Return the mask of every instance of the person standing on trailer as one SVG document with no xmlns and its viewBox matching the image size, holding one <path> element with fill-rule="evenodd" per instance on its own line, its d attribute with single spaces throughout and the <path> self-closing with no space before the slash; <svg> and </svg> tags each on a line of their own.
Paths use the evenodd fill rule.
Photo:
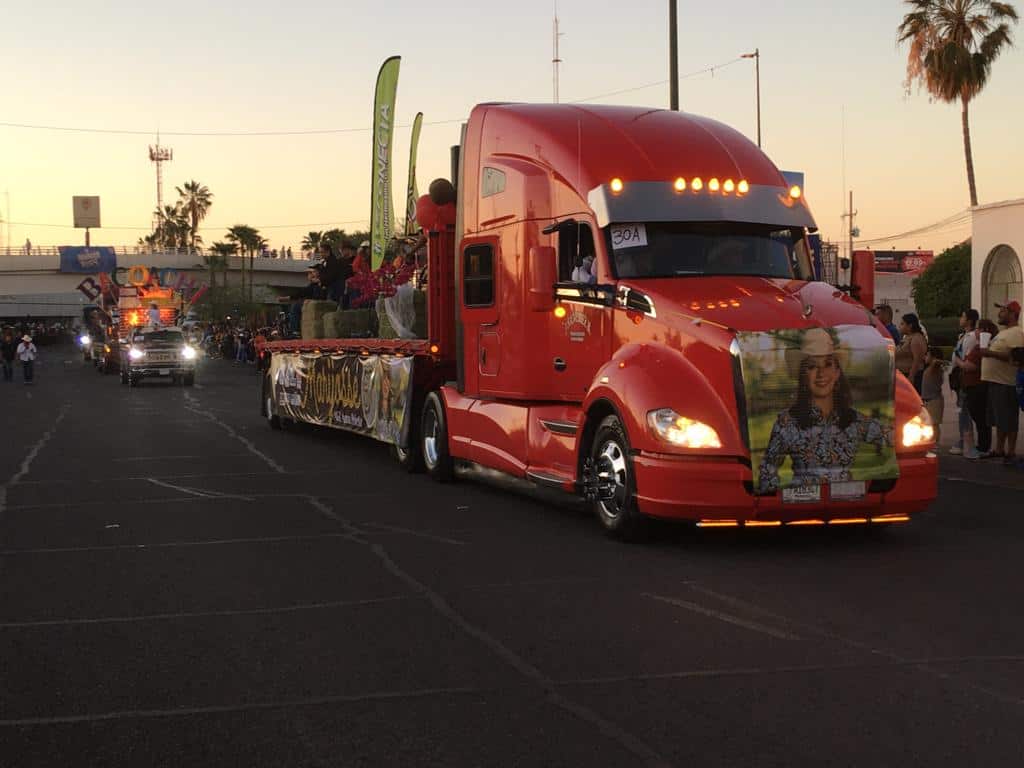
<svg viewBox="0 0 1024 768">
<path fill-rule="evenodd" d="M 159 327 L 161 323 L 158 305 L 155 302 L 150 305 L 148 312 L 148 318 L 149 324 L 155 328 Z"/>
</svg>

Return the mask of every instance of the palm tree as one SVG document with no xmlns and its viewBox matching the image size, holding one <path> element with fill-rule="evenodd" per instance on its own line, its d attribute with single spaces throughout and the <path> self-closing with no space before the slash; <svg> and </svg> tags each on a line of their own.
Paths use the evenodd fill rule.
<svg viewBox="0 0 1024 768">
<path fill-rule="evenodd" d="M 229 229 L 225 239 L 238 245 L 239 252 L 243 255 L 249 254 L 249 293 L 252 294 L 253 257 L 263 241 L 257 229 L 247 225 L 235 225 Z M 242 277 L 242 288 L 244 294 L 244 262 L 243 260 Z"/>
<path fill-rule="evenodd" d="M 311 231 L 302 239 L 301 248 L 305 251 L 310 251 L 315 254 L 318 250 L 325 234 L 321 231 Z"/>
<path fill-rule="evenodd" d="M 192 180 L 185 183 L 184 187 L 176 187 L 180 200 L 180 206 L 190 222 L 190 232 L 191 246 L 193 250 L 201 239 L 198 235 L 199 224 L 206 216 L 212 205 L 212 194 L 206 186 Z"/>
<path fill-rule="evenodd" d="M 163 209 L 155 212 L 157 223 L 155 232 L 156 240 L 161 247 L 172 249 L 187 247 L 189 236 L 189 223 L 180 205 L 164 205 Z"/>
<path fill-rule="evenodd" d="M 216 288 L 216 271 L 220 270 L 226 273 L 229 257 L 238 251 L 235 243 L 215 242 L 211 246 L 210 253 L 203 257 L 210 269 L 210 285 L 211 289 Z M 225 288 L 226 286 L 226 276 L 225 278 Z"/>
<path fill-rule="evenodd" d="M 1018 14 L 1011 4 L 994 0 L 904 0 L 911 9 L 898 28 L 899 43 L 910 42 L 906 83 L 908 90 L 915 83 L 924 86 L 932 98 L 947 103 L 960 102 L 962 110 L 962 127 L 971 207 L 978 205 L 969 124 L 969 103 L 981 92 L 988 81 L 994 61 L 1005 48 L 1012 45 L 1011 24 L 1017 22 Z"/>
</svg>

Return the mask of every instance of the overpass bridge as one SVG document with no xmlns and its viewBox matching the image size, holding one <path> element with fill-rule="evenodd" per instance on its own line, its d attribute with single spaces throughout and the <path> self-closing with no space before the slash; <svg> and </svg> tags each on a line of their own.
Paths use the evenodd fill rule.
<svg viewBox="0 0 1024 768">
<path fill-rule="evenodd" d="M 77 288 L 91 275 L 77 272 L 62 272 L 58 247 L 34 247 L 28 254 L 24 248 L 0 249 L 0 317 L 74 317 L 80 315 L 80 308 L 92 302 Z M 170 269 L 200 284 L 209 282 L 208 252 L 201 250 L 150 250 L 137 245 L 114 248 L 119 272 L 138 265 L 157 270 Z M 256 256 L 251 259 L 255 296 L 268 299 L 306 285 L 306 271 L 313 262 L 302 258 L 293 259 Z M 248 285 L 249 257 L 228 256 L 225 267 L 218 269 L 218 285 L 240 286 L 243 265 Z"/>
</svg>

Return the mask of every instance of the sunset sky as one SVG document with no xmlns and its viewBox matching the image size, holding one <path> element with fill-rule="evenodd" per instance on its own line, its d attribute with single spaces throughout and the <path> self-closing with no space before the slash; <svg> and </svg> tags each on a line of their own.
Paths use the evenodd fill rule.
<svg viewBox="0 0 1024 768">
<path fill-rule="evenodd" d="M 201 232 L 207 244 L 223 238 L 224 228 L 239 222 L 258 227 L 274 247 L 298 246 L 305 231 L 332 227 L 361 228 L 369 217 L 370 125 L 374 77 L 383 58 L 396 53 L 403 57 L 397 107 L 401 125 L 421 110 L 426 114 L 418 164 L 422 190 L 432 178 L 448 174 L 448 147 L 458 140 L 459 120 L 482 101 L 551 101 L 551 1 L 469 3 L 347 0 L 334 4 L 256 0 L 242 6 L 183 0 L 172 4 L 119 0 L 90 4 L 39 0 L 10 4 L 3 17 L 1 123 L 144 132 L 127 135 L 0 127 L 0 215 L 6 217 L 5 190 L 10 194 L 10 244 L 79 244 L 83 234 L 70 228 L 72 194 L 101 195 L 104 229 L 94 232 L 93 244 L 129 245 L 148 232 L 155 201 L 155 173 L 146 152 L 158 129 L 176 158 L 165 167 L 165 201 L 174 199 L 174 186 L 196 178 L 214 192 L 214 206 Z M 895 45 L 903 4 L 885 0 L 845 4 L 798 0 L 779 5 L 746 0 L 701 4 L 680 0 L 680 70 L 683 76 L 761 48 L 763 147 L 780 168 L 805 171 L 808 199 L 826 238 L 842 239 L 843 186 L 842 113 L 846 114 L 846 183 L 854 190 L 863 238 L 883 237 L 937 222 L 965 209 L 968 203 L 958 107 L 930 103 L 926 95 L 904 93 L 905 51 Z M 574 101 L 667 79 L 667 6 L 665 0 L 643 0 L 628 4 L 559 0 L 562 29 L 562 101 Z M 1024 197 L 1024 162 L 1020 134 L 1024 118 L 1024 52 L 1015 47 L 997 62 L 990 87 L 972 107 L 975 162 L 981 203 Z M 755 137 L 754 62 L 742 61 L 681 82 L 682 109 L 720 119 Z M 963 223 L 928 235 L 888 243 L 884 246 L 943 248 L 969 233 Z M 668 107 L 668 85 L 659 85 L 594 101 Z M 175 136 L 176 132 L 304 131 L 320 129 L 355 129 L 344 133 L 278 136 Z M 395 185 L 399 206 L 404 191 L 409 135 L 407 127 L 396 134 Z"/>
</svg>

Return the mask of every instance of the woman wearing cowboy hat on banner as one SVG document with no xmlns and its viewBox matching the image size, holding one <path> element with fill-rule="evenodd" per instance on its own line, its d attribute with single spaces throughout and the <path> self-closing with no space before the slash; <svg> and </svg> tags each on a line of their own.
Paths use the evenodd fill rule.
<svg viewBox="0 0 1024 768">
<path fill-rule="evenodd" d="M 794 347 L 785 349 L 786 368 L 796 380 L 796 394 L 792 406 L 777 415 L 759 470 L 759 490 L 768 492 L 777 491 L 780 486 L 779 470 L 788 455 L 792 462 L 793 486 L 807 486 L 851 480 L 855 460 L 862 444 L 874 445 L 879 453 L 892 445 L 892 430 L 877 419 L 866 417 L 854 409 L 852 391 L 844 369 L 849 363 L 849 350 L 838 346 L 829 330 L 814 328 L 803 333 L 799 348 Z"/>
<path fill-rule="evenodd" d="M 17 348 L 17 356 L 22 363 L 24 383 L 28 385 L 33 383 L 34 363 L 37 352 L 36 346 L 33 344 L 32 337 L 27 334 L 25 334 Z"/>
</svg>

